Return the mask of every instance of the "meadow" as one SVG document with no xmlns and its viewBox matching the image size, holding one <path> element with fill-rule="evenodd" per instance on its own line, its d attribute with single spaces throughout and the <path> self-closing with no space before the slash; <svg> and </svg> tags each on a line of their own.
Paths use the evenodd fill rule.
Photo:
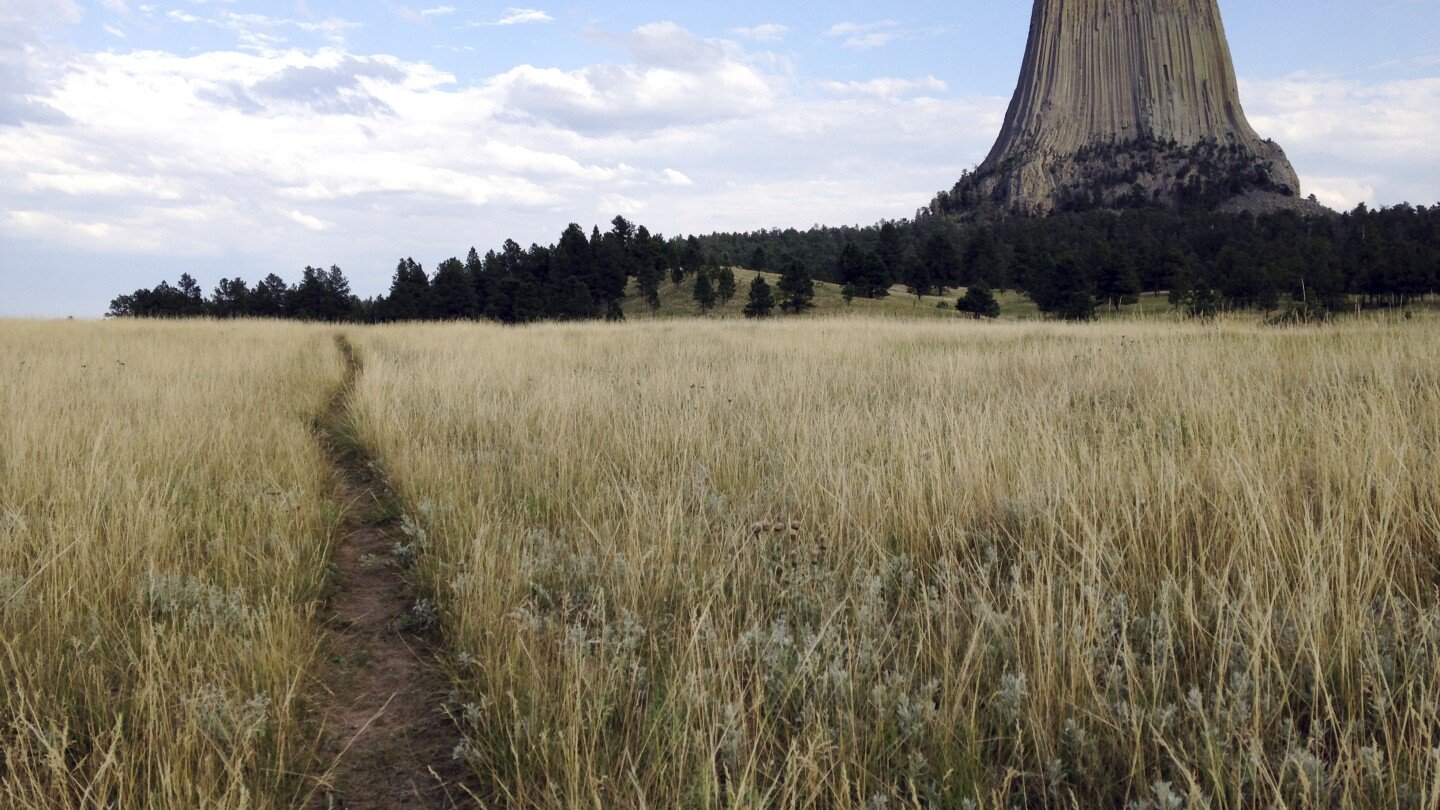
<svg viewBox="0 0 1440 810">
<path fill-rule="evenodd" d="M 291 807 L 303 802 L 319 767 L 304 698 L 321 633 L 314 615 L 328 577 L 330 503 L 325 499 L 330 472 L 309 428 L 340 380 L 341 364 L 328 331 L 293 325 L 0 322 L 0 554 L 0 806 L 23 808 L 112 807 Z"/>
<path fill-rule="evenodd" d="M 1440 337 L 1431 321 L 1356 320 L 1314 329 L 1124 321 L 1084 326 L 825 319 L 752 325 L 689 322 L 506 329 L 437 326 L 372 329 L 355 337 L 366 364 L 352 415 L 407 507 L 419 581 L 438 607 L 463 708 L 466 756 L 495 804 L 526 807 L 1273 806 L 1434 806 L 1440 799 L 1440 615 L 1438 604 Z"/>
<path fill-rule="evenodd" d="M 1413 320 L 1368 317 L 1283 329 L 1240 318 L 1202 323 L 1146 318 L 1083 325 L 822 316 L 766 322 L 658 320 L 626 324 L 319 326 L 265 323 L 0 323 L 0 804 L 22 807 L 280 807 L 310 803 L 326 771 L 314 685 L 326 683 L 324 606 L 338 542 L 334 481 L 316 426 L 343 381 L 342 333 L 361 364 L 346 403 L 347 429 L 389 487 L 396 546 L 386 561 L 413 586 L 418 615 L 432 617 L 459 741 L 452 754 L 473 771 L 478 802 L 500 807 L 585 807 L 1436 806 L 1440 799 L 1440 333 L 1425 312 Z"/>
</svg>

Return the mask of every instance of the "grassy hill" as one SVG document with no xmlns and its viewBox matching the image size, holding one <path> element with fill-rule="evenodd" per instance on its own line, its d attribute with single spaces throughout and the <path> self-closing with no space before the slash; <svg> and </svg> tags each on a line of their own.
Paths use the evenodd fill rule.
<svg viewBox="0 0 1440 810">
<path fill-rule="evenodd" d="M 824 315 L 848 314 L 899 317 L 945 318 L 963 320 L 969 319 L 954 309 L 954 304 L 965 290 L 956 290 L 944 297 L 930 296 L 919 299 L 907 293 L 903 285 L 893 286 L 889 297 L 882 299 L 856 299 L 846 304 L 839 285 L 816 280 L 814 313 Z M 628 318 L 639 319 L 701 316 L 699 308 L 692 297 L 694 279 L 691 275 L 678 287 L 666 278 L 660 289 L 660 308 L 653 311 L 641 297 L 634 281 L 628 289 L 623 308 Z M 757 272 L 735 267 L 737 294 L 732 300 L 704 315 L 711 318 L 742 318 L 748 289 Z M 1025 295 L 1014 292 L 997 293 L 1003 319 L 1028 320 L 1041 318 L 1038 309 Z M 1165 294 L 1146 294 L 1139 304 L 1124 308 L 1123 314 L 1162 314 L 1171 308 Z M 779 273 L 759 273 L 774 287 L 778 282 Z"/>
</svg>

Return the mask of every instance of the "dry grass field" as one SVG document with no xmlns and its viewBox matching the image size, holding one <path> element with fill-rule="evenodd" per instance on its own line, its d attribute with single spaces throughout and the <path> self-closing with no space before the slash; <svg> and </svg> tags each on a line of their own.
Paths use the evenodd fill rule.
<svg viewBox="0 0 1440 810">
<path fill-rule="evenodd" d="M 467 757 L 496 805 L 533 807 L 1436 806 L 1440 801 L 1440 463 L 1440 329 L 1428 317 L 1410 323 L 1361 320 L 1305 329 L 1142 322 L 1079 326 L 824 319 L 758 324 L 699 322 L 499 328 L 416 326 L 355 332 L 365 364 L 352 417 L 406 503 L 409 557 L 441 620 L 461 700 Z"/>
<path fill-rule="evenodd" d="M 1306 329 L 1121 319 L 1092 325 L 825 317 L 756 322 L 683 320 L 610 325 L 322 327 L 261 323 L 0 323 L 0 807 L 304 807 L 330 770 L 315 697 L 336 672 L 325 600 L 337 580 L 337 468 L 322 448 L 320 417 L 342 418 L 395 496 L 375 503 L 375 531 L 395 532 L 391 554 L 362 563 L 405 572 L 417 604 L 396 622 L 437 625 L 441 669 L 456 689 L 447 705 L 465 737 L 452 753 L 473 771 L 481 800 L 496 807 L 1437 807 L 1440 790 L 1440 322 L 1425 313 L 1413 320 L 1351 319 Z M 346 372 L 336 334 L 343 333 L 362 363 L 341 413 L 330 404 Z"/>
<path fill-rule="evenodd" d="M 341 363 L 328 331 L 300 326 L 132 323 L 87 324 L 0 322 L 0 669 L 0 806 L 20 808 L 290 807 L 303 800 L 317 766 L 301 700 L 319 636 L 313 613 L 327 575 L 329 505 L 324 498 L 329 472 L 309 427 L 340 380 Z"/>
</svg>

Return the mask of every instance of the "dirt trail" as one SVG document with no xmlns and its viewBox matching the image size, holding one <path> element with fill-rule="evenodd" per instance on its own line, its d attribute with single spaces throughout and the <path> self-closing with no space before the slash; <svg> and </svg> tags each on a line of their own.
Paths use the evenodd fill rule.
<svg viewBox="0 0 1440 810">
<path fill-rule="evenodd" d="M 315 698 L 323 712 L 325 762 L 334 764 L 313 797 L 312 808 L 442 808 L 475 806 L 464 769 L 451 756 L 461 736 L 442 708 L 447 687 L 433 667 L 435 639 L 413 611 L 418 598 L 393 563 L 392 554 L 399 532 L 392 496 L 350 428 L 347 410 L 362 365 L 352 346 L 342 337 L 336 341 L 348 364 L 344 385 L 327 410 L 322 425 L 324 445 L 339 481 L 332 496 L 341 509 L 341 541 L 334 555 L 333 591 L 324 616 L 330 635 L 324 653 L 326 666 L 316 686 Z"/>
</svg>

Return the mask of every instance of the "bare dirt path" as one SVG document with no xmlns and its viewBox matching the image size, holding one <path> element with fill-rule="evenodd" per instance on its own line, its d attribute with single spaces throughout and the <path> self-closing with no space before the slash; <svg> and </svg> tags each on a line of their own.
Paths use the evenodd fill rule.
<svg viewBox="0 0 1440 810">
<path fill-rule="evenodd" d="M 336 341 L 347 362 L 345 383 L 327 410 L 321 426 L 325 449 L 336 471 L 337 484 L 332 496 L 341 510 L 340 543 L 334 555 L 333 591 L 324 618 L 330 635 L 324 653 L 326 666 L 315 688 L 315 698 L 322 711 L 325 762 L 334 763 L 311 800 L 312 808 L 443 808 L 475 806 L 464 769 L 451 755 L 461 736 L 443 709 L 447 687 L 433 666 L 436 640 L 424 615 L 416 616 L 417 596 L 396 567 L 391 554 L 400 535 L 393 497 L 355 436 L 348 417 L 350 397 L 361 370 L 360 358 L 343 336 Z"/>
</svg>

